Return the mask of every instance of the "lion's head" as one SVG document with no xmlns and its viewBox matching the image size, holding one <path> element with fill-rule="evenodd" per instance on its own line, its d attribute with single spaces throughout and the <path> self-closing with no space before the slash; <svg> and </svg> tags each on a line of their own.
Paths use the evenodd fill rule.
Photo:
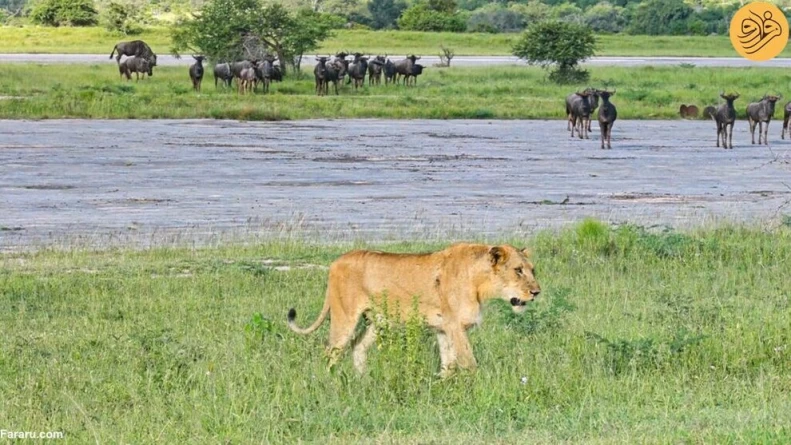
<svg viewBox="0 0 791 445">
<path fill-rule="evenodd" d="M 527 303 L 539 295 L 541 289 L 535 277 L 535 269 L 533 263 L 529 260 L 530 252 L 526 249 L 519 250 L 511 246 L 505 245 L 492 247 L 489 251 L 489 255 L 493 274 L 492 281 L 493 289 L 500 298 L 510 303 L 515 313 L 523 312 Z"/>
</svg>

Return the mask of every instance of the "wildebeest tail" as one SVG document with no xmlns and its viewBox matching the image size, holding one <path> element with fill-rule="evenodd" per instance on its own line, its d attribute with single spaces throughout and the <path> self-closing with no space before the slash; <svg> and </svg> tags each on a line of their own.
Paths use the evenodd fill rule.
<svg viewBox="0 0 791 445">
<path fill-rule="evenodd" d="M 113 48 L 113 49 L 109 57 L 111 60 L 113 57 L 113 56 L 117 49 L 117 45 L 116 44 Z"/>
</svg>

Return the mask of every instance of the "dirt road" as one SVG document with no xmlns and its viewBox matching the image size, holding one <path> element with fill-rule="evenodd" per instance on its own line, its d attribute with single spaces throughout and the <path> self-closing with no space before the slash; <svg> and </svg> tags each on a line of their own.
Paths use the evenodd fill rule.
<svg viewBox="0 0 791 445">
<path fill-rule="evenodd" d="M 570 139 L 563 121 L 395 121 L 371 120 L 250 123 L 227 121 L 106 121 L 56 120 L 48 121 L 0 121 L 0 251 L 63 243 L 107 244 L 111 243 L 210 242 L 221 237 L 294 234 L 325 239 L 427 237 L 529 233 L 538 228 L 559 226 L 590 216 L 609 221 L 651 225 L 690 226 L 717 219 L 748 221 L 777 218 L 791 210 L 791 142 L 779 141 L 780 124 L 773 121 L 770 133 L 771 148 L 751 146 L 745 121 L 736 123 L 733 151 L 714 148 L 714 124 L 696 121 L 617 121 L 611 151 L 600 150 L 598 140 Z"/>
</svg>

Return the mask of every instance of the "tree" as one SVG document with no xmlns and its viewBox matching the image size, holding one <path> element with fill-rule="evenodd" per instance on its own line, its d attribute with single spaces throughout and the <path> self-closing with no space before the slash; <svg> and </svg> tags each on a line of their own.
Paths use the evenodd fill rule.
<svg viewBox="0 0 791 445">
<path fill-rule="evenodd" d="M 587 26 L 557 21 L 547 21 L 529 27 L 515 44 L 512 50 L 513 54 L 521 59 L 527 60 L 529 64 L 537 64 L 546 69 L 554 67 L 550 72 L 550 79 L 558 83 L 584 82 L 588 79 L 589 73 L 578 68 L 578 64 L 595 54 L 595 39 L 592 31 Z"/>
<path fill-rule="evenodd" d="M 304 9 L 293 14 L 280 4 L 264 4 L 258 0 L 211 0 L 192 19 L 182 20 L 176 25 L 172 34 L 173 45 L 172 52 L 177 55 L 182 52 L 189 51 L 203 54 L 213 61 L 248 59 L 260 58 L 266 53 L 275 53 L 280 60 L 283 71 L 289 66 L 299 69 L 302 55 L 306 52 L 316 49 L 319 43 L 329 36 L 333 21 L 323 14 Z"/>
<path fill-rule="evenodd" d="M 605 1 L 594 6 L 585 11 L 583 18 L 585 24 L 589 26 L 594 32 L 598 32 L 617 33 L 623 30 L 625 23 L 623 13 L 623 8 L 611 4 Z"/>
<path fill-rule="evenodd" d="M 30 13 L 31 20 L 35 23 L 50 26 L 91 26 L 96 24 L 98 15 L 92 0 L 42 0 L 32 6 Z"/>
<path fill-rule="evenodd" d="M 395 27 L 397 20 L 405 8 L 405 4 L 403 2 L 392 0 L 371 0 L 367 5 L 368 10 L 371 15 L 372 21 L 372 27 L 375 29 L 383 29 Z"/>
<path fill-rule="evenodd" d="M 634 11 L 630 20 L 629 33 L 634 34 L 661 35 L 671 34 L 675 35 L 686 34 L 688 30 L 688 21 L 694 10 L 682 0 L 648 0 L 639 4 Z"/>
<path fill-rule="evenodd" d="M 102 22 L 105 28 L 109 31 L 116 31 L 126 35 L 130 35 L 139 34 L 142 30 L 139 25 L 140 17 L 140 10 L 135 4 L 124 4 L 113 1 L 109 3 L 101 15 Z"/>
</svg>

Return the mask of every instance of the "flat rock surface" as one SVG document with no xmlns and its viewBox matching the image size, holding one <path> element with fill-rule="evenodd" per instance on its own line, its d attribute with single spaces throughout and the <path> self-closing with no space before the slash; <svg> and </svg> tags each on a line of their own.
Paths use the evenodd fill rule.
<svg viewBox="0 0 791 445">
<path fill-rule="evenodd" d="M 563 121 L 319 120 L 269 123 L 202 120 L 48 120 L 44 121 L 0 121 L 0 250 L 17 250 L 52 245 L 132 243 L 142 245 L 176 242 L 208 243 L 233 237 L 304 236 L 327 240 L 358 238 L 447 238 L 468 235 L 523 235 L 541 228 L 562 226 L 589 216 L 612 222 L 686 227 L 722 220 L 739 222 L 776 219 L 791 211 L 791 141 L 779 139 L 781 123 L 771 122 L 770 147 L 751 145 L 746 122 L 736 122 L 733 151 L 716 148 L 714 123 L 707 121 L 617 121 L 611 150 L 600 150 L 596 123 L 590 140 L 571 139 Z"/>
</svg>

